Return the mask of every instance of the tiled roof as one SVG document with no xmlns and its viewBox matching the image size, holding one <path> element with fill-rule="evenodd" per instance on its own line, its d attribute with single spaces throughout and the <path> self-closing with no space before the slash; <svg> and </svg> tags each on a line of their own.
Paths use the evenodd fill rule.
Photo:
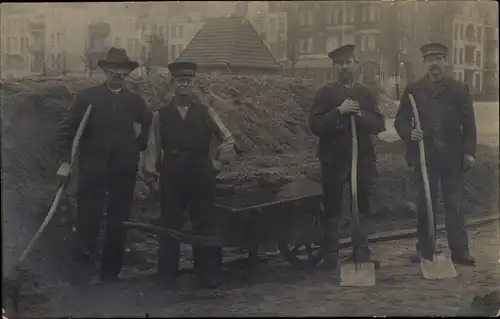
<svg viewBox="0 0 500 319">
<path fill-rule="evenodd" d="M 201 66 L 224 66 L 227 62 L 233 67 L 239 66 L 260 68 L 279 69 L 280 67 L 250 22 L 244 18 L 238 17 L 226 17 L 209 19 L 191 41 L 176 61 L 189 61 L 194 62 Z"/>
</svg>

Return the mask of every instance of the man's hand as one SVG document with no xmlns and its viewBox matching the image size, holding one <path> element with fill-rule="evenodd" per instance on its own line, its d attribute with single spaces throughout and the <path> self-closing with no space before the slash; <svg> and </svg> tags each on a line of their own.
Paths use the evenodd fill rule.
<svg viewBox="0 0 500 319">
<path fill-rule="evenodd" d="M 475 160 L 474 156 L 466 154 L 463 159 L 463 170 L 466 171 L 473 167 L 475 164 Z"/>
<path fill-rule="evenodd" d="M 415 141 L 419 141 L 422 140 L 423 136 L 423 134 L 422 130 L 418 129 L 414 129 L 411 133 L 411 140 Z"/>
<path fill-rule="evenodd" d="M 67 162 L 62 162 L 56 174 L 59 177 L 62 184 L 67 184 L 70 178 L 71 174 L 71 167 L 69 163 Z"/>
<path fill-rule="evenodd" d="M 348 98 L 338 107 L 339 112 L 340 110 L 341 115 L 350 114 L 359 114 L 361 110 L 360 111 L 360 107 L 359 103 Z"/>
</svg>

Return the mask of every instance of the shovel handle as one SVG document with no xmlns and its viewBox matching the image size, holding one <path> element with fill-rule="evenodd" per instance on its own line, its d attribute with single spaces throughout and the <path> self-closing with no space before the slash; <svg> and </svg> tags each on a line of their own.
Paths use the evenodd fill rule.
<svg viewBox="0 0 500 319">
<path fill-rule="evenodd" d="M 352 220 L 351 223 L 352 225 L 353 239 L 358 238 L 359 226 L 359 208 L 358 203 L 357 184 L 358 144 L 355 116 L 351 114 L 350 119 L 350 125 L 352 140 L 352 146 L 351 169 L 350 179 L 351 203 L 351 216 Z"/>
<path fill-rule="evenodd" d="M 50 221 L 53 217 L 56 211 L 65 189 L 66 183 L 62 183 L 59 187 L 54 200 L 51 206 L 47 215 L 39 228 L 32 239 L 30 241 L 18 260 L 17 267 L 23 262 L 26 257 L 31 251 L 33 247 L 40 237 L 46 227 Z M 70 166 L 74 161 L 79 144 L 80 139 L 82 135 L 91 112 L 92 106 L 93 105 L 89 105 L 80 123 L 73 141 L 71 155 L 71 161 Z M 60 174 L 66 173 L 63 170 L 67 170 L 67 167 L 60 167 L 59 171 L 61 171 Z"/>
<path fill-rule="evenodd" d="M 429 234 L 432 240 L 433 250 L 435 249 L 435 235 L 434 214 L 432 204 L 432 200 L 427 169 L 426 158 L 425 153 L 424 142 L 422 138 L 418 143 L 419 146 L 420 164 L 426 202 L 428 226 Z M 409 99 L 413 110 L 415 123 L 415 128 L 421 130 L 421 125 L 418 110 L 413 96 L 409 93 Z"/>
</svg>

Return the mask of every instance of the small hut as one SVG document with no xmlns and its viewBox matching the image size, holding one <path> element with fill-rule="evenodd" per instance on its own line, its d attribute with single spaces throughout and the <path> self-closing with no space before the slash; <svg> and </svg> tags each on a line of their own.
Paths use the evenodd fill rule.
<svg viewBox="0 0 500 319">
<path fill-rule="evenodd" d="M 215 18 L 208 20 L 183 51 L 176 61 L 189 61 L 197 63 L 199 68 L 197 72 L 204 73 L 209 73 L 213 72 L 229 74 L 275 74 L 281 71 L 281 67 L 277 62 L 252 25 L 248 20 L 242 17 L 235 16 L 231 17 Z"/>
</svg>

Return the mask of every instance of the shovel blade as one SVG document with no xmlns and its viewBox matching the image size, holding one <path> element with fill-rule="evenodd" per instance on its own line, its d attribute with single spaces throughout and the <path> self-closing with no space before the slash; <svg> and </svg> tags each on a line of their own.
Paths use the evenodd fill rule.
<svg viewBox="0 0 500 319">
<path fill-rule="evenodd" d="M 340 286 L 344 286 L 365 287 L 374 286 L 376 280 L 374 262 L 365 262 L 363 263 L 357 263 L 359 264 L 350 263 L 342 265 L 340 271 Z"/>
<path fill-rule="evenodd" d="M 453 278 L 457 277 L 457 273 L 454 265 L 450 258 L 444 255 L 434 255 L 432 261 L 421 257 L 421 268 L 424 278 L 430 280 L 438 280 L 448 278 Z"/>
</svg>

